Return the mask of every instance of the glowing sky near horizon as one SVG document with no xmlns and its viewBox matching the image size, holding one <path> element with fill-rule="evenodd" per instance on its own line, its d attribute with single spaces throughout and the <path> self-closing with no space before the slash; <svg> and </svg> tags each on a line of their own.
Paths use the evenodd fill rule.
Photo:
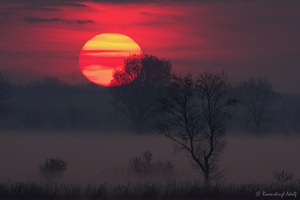
<svg viewBox="0 0 300 200">
<path fill-rule="evenodd" d="M 191 73 L 196 74 L 207 70 L 214 71 L 225 71 L 233 83 L 253 77 L 265 77 L 272 82 L 276 90 L 286 92 L 300 92 L 300 66 L 300 40 L 299 36 L 300 28 L 300 0 L 291 0 L 287 3 L 279 0 L 256 1 L 213 1 L 209 2 L 192 0 L 181 2 L 159 1 L 143 1 L 143 3 L 124 2 L 100 0 L 89 1 L 71 0 L 56 1 L 18 0 L 11 1 L 0 1 L 0 69 L 8 74 L 12 82 L 23 84 L 40 78 L 46 75 L 52 75 L 74 84 L 87 82 L 78 66 L 78 55 L 86 41 L 98 34 L 107 32 L 120 33 L 127 35 L 134 39 L 146 53 L 171 60 L 175 71 L 182 73 Z"/>
</svg>

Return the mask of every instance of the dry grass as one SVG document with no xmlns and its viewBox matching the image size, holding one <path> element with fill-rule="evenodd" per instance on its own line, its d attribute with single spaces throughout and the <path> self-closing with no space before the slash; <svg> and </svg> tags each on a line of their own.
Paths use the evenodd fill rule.
<svg viewBox="0 0 300 200">
<path fill-rule="evenodd" d="M 36 183 L 32 182 L 22 183 L 15 183 L 11 182 L 7 183 L 0 183 L 0 200 L 11 200 L 15 199 L 19 200 L 26 199 L 49 199 L 54 200 L 58 199 L 87 200 L 92 199 L 119 200 L 138 200 L 147 199 L 151 200 L 158 199 L 163 199 L 167 200 L 176 199 L 180 200 L 193 199 L 202 199 L 206 200 L 219 199 L 226 199 L 230 200 L 239 199 L 262 199 L 264 196 L 256 197 L 257 192 L 278 193 L 300 191 L 300 182 L 295 181 L 285 185 L 272 183 L 266 184 L 225 185 L 220 184 L 211 186 L 208 190 L 198 182 L 190 183 L 180 183 L 173 181 L 171 181 L 164 184 L 160 183 L 152 182 L 139 183 L 135 184 L 115 185 L 102 184 L 98 185 L 74 185 L 54 184 Z M 278 196 L 271 199 L 285 199 Z M 290 197 L 288 199 L 294 199 L 296 198 Z"/>
</svg>

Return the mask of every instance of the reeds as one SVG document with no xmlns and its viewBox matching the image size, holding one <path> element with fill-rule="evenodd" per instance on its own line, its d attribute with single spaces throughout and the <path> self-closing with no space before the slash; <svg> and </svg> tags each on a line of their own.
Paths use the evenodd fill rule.
<svg viewBox="0 0 300 200">
<path fill-rule="evenodd" d="M 76 200 L 87 200 L 91 199 L 108 200 L 144 200 L 142 199 L 153 200 L 158 199 L 171 200 L 175 199 L 182 200 L 202 199 L 206 200 L 225 199 L 229 200 L 240 199 L 261 199 L 264 194 L 280 194 L 285 193 L 285 197 L 289 197 L 287 195 L 295 192 L 299 192 L 300 188 L 300 182 L 295 181 L 284 185 L 280 185 L 275 183 L 261 184 L 226 185 L 222 184 L 217 184 L 213 185 L 208 188 L 203 186 L 200 182 L 195 182 L 191 183 L 187 182 L 183 183 L 174 181 L 170 181 L 165 183 L 151 182 L 121 184 L 117 185 L 102 184 L 98 185 L 87 185 L 57 184 L 28 182 L 24 183 L 16 182 L 17 183 L 12 182 L 0 183 L 0 199 L 4 200 L 41 199 L 61 200 L 65 199 Z M 285 199 L 280 196 L 273 196 L 272 199 Z M 288 199 L 296 199 L 291 197 Z"/>
</svg>

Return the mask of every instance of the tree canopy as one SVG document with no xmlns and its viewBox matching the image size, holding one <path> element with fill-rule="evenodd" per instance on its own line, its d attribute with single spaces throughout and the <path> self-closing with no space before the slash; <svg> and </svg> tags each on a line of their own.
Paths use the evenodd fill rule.
<svg viewBox="0 0 300 200">
<path fill-rule="evenodd" d="M 170 79 L 172 67 L 172 65 L 170 61 L 164 59 L 160 59 L 152 55 L 143 54 L 141 55 L 134 55 L 130 56 L 124 60 L 124 70 L 115 70 L 113 77 L 114 78 L 111 84 L 112 88 L 111 89 L 113 97 L 114 97 L 113 104 L 116 109 L 127 116 L 138 132 L 143 132 L 147 123 L 155 114 L 155 109 L 157 104 L 157 100 L 162 94 L 165 87 Z"/>
</svg>

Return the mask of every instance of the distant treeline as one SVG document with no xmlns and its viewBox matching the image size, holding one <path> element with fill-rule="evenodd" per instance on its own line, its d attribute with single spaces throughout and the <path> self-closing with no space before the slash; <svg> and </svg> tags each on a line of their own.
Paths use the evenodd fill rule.
<svg viewBox="0 0 300 200">
<path fill-rule="evenodd" d="M 287 136 L 291 133 L 296 133 L 300 134 L 300 94 L 288 94 L 278 93 L 274 103 L 266 113 L 262 121 L 261 132 L 267 134 L 282 134 Z M 232 118 L 229 122 L 228 126 L 230 130 L 229 131 L 244 133 L 253 133 L 255 130 L 255 125 L 252 119 L 254 117 L 248 112 L 246 112 L 245 108 L 241 104 L 237 104 L 237 105 L 234 109 L 232 114 Z"/>
<path fill-rule="evenodd" d="M 7 99 L 10 109 L 9 115 L 1 118 L 0 125 L 1 129 L 23 129 L 70 130 L 87 130 L 102 131 L 131 130 L 132 126 L 127 118 L 118 113 L 112 105 L 112 97 L 109 88 L 100 87 L 94 84 L 87 84 L 71 85 L 55 77 L 50 77 L 46 76 L 41 80 L 35 81 L 27 85 L 11 85 L 11 90 L 10 97 Z M 261 127 L 261 132 L 289 134 L 290 133 L 300 133 L 300 94 L 278 94 L 275 102 L 269 110 L 265 117 Z M 250 133 L 254 131 L 255 127 L 251 116 L 242 105 L 237 104 L 231 111 L 231 119 L 228 127 L 230 132 L 245 133 Z M 150 123 L 147 128 L 151 131 L 153 127 Z"/>
<path fill-rule="evenodd" d="M 92 84 L 70 85 L 63 81 L 55 77 L 50 77 L 46 76 L 41 80 L 35 81 L 25 86 L 17 85 L 11 85 L 11 91 L 10 98 L 7 100 L 10 108 L 10 112 L 8 116 L 3 117 L 0 124 L 2 128 L 17 129 L 38 129 L 61 130 L 111 130 L 117 128 L 117 125 L 122 124 L 122 119 L 117 116 L 110 104 L 111 98 L 108 89 Z"/>
</svg>

